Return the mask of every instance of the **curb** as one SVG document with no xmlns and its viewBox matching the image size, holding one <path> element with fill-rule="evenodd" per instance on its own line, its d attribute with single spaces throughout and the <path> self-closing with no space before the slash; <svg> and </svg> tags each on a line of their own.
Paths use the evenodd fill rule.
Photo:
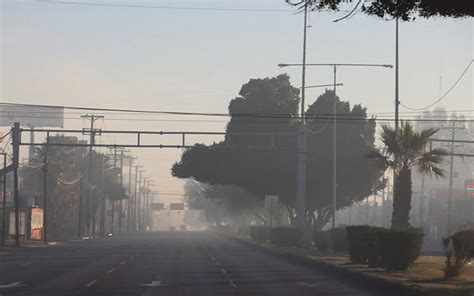
<svg viewBox="0 0 474 296">
<path fill-rule="evenodd" d="M 333 275 L 340 277 L 354 285 L 360 287 L 378 292 L 383 291 L 397 293 L 404 296 L 473 296 L 474 291 L 471 289 L 467 289 L 455 291 L 450 289 L 431 290 L 426 288 L 410 286 L 403 283 L 391 281 L 378 277 L 370 275 L 366 273 L 353 271 L 326 263 L 322 261 L 315 260 L 286 251 L 270 248 L 242 238 L 226 234 L 229 238 L 253 248 L 270 254 L 281 259 L 284 259 L 289 262 L 300 264 L 306 267 L 315 268 L 325 271 Z"/>
</svg>

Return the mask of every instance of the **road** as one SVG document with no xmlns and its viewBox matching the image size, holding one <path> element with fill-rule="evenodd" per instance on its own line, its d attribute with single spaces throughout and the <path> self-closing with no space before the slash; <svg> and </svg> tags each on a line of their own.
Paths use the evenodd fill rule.
<svg viewBox="0 0 474 296">
<path fill-rule="evenodd" d="M 293 264 L 221 235 L 208 232 L 150 232 L 150 233 L 126 235 L 80 242 L 72 242 L 62 247 L 44 248 L 0 249 L 0 292 L 2 296 L 9 295 L 171 295 L 337 295 L 355 295 L 359 296 L 380 295 L 388 295 L 387 293 L 367 292 L 343 282 L 320 271 Z"/>
</svg>

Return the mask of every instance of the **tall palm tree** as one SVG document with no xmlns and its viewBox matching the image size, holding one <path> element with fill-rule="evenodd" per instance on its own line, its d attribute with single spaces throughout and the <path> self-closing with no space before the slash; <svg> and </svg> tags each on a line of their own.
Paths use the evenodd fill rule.
<svg viewBox="0 0 474 296">
<path fill-rule="evenodd" d="M 398 132 L 393 128 L 386 125 L 382 126 L 382 132 L 381 137 L 384 147 L 380 150 L 375 150 L 370 153 L 369 157 L 376 160 L 383 168 L 392 170 L 396 178 L 393 202 L 392 229 L 398 229 L 402 230 L 410 228 L 409 219 L 409 214 L 411 209 L 412 189 L 412 184 L 411 175 L 412 169 L 416 169 L 422 174 L 433 175 L 437 177 L 444 177 L 444 170 L 440 167 L 446 154 L 445 150 L 438 148 L 427 151 L 427 147 L 430 141 L 430 137 L 435 134 L 438 130 L 433 128 L 425 129 L 419 132 L 415 131 L 413 125 L 403 121 Z"/>
</svg>

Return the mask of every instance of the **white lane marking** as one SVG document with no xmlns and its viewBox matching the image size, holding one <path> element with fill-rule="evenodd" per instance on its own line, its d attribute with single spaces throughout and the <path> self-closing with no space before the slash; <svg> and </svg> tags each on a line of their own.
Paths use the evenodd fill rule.
<svg viewBox="0 0 474 296">
<path fill-rule="evenodd" d="M 33 262 L 27 262 L 20 265 L 20 266 L 24 267 L 25 266 L 31 265 Z"/>
<path fill-rule="evenodd" d="M 96 281 L 94 280 L 86 284 L 87 287 L 90 287 L 96 283 Z"/>
<path fill-rule="evenodd" d="M 153 287 L 161 287 L 161 281 L 152 281 L 151 283 L 147 284 L 140 284 L 140 286 Z"/>
<path fill-rule="evenodd" d="M 217 266 L 221 266 L 220 262 L 218 261 L 215 262 Z"/>
<path fill-rule="evenodd" d="M 226 270 L 222 268 L 221 271 L 222 273 L 226 274 L 228 272 L 224 271 Z"/>
<path fill-rule="evenodd" d="M 112 273 L 114 270 L 114 268 L 112 268 L 105 273 L 109 274 Z"/>
<path fill-rule="evenodd" d="M 140 254 L 139 251 L 136 255 L 137 256 L 141 255 Z"/>
<path fill-rule="evenodd" d="M 0 289 L 3 289 L 14 288 L 26 286 L 21 282 L 13 282 L 8 284 L 2 285 L 0 285 Z"/>
<path fill-rule="evenodd" d="M 131 260 L 135 259 L 134 258 L 133 256 L 128 258 Z"/>
<path fill-rule="evenodd" d="M 126 264 L 126 261 L 123 261 L 119 264 L 123 265 Z"/>
<path fill-rule="evenodd" d="M 229 280 L 229 284 L 231 287 L 236 288 L 237 287 L 235 283 L 231 280 Z"/>
</svg>

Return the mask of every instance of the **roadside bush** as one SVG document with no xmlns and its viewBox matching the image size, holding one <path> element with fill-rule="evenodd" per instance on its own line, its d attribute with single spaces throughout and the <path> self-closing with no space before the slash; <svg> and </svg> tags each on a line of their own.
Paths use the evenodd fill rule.
<svg viewBox="0 0 474 296">
<path fill-rule="evenodd" d="M 269 238 L 269 228 L 265 226 L 250 226 L 250 235 L 253 240 L 260 242 L 266 242 Z"/>
<path fill-rule="evenodd" d="M 376 267 L 380 265 L 380 253 L 378 241 L 378 231 L 381 231 L 381 228 L 377 227 L 373 227 L 368 225 L 355 225 L 346 227 L 348 240 L 349 250 L 349 255 L 353 263 L 366 264 L 370 267 Z"/>
<path fill-rule="evenodd" d="M 401 230 L 391 230 L 385 229 L 378 232 L 378 239 L 381 263 L 386 270 L 406 270 L 420 256 L 424 235 L 420 229 L 411 229 L 403 231 Z"/>
<path fill-rule="evenodd" d="M 313 231 L 312 235 L 314 244 L 317 250 L 324 252 L 327 252 L 329 248 L 329 233 L 326 231 Z"/>
<path fill-rule="evenodd" d="M 297 246 L 300 244 L 303 237 L 303 232 L 301 229 L 286 227 L 274 227 L 276 228 L 271 228 L 270 233 L 270 240 L 273 245 L 280 247 L 284 247 Z"/>
<path fill-rule="evenodd" d="M 456 233 L 448 237 L 442 239 L 442 243 L 444 250 L 444 254 L 446 258 L 445 263 L 445 268 L 443 269 L 445 278 L 449 278 L 454 277 L 459 275 L 463 268 L 465 264 L 474 258 L 474 230 L 465 230 Z"/>
<path fill-rule="evenodd" d="M 336 252 L 346 252 L 348 251 L 348 247 L 347 232 L 346 227 L 337 227 L 329 229 L 329 233 L 331 249 Z"/>
</svg>

